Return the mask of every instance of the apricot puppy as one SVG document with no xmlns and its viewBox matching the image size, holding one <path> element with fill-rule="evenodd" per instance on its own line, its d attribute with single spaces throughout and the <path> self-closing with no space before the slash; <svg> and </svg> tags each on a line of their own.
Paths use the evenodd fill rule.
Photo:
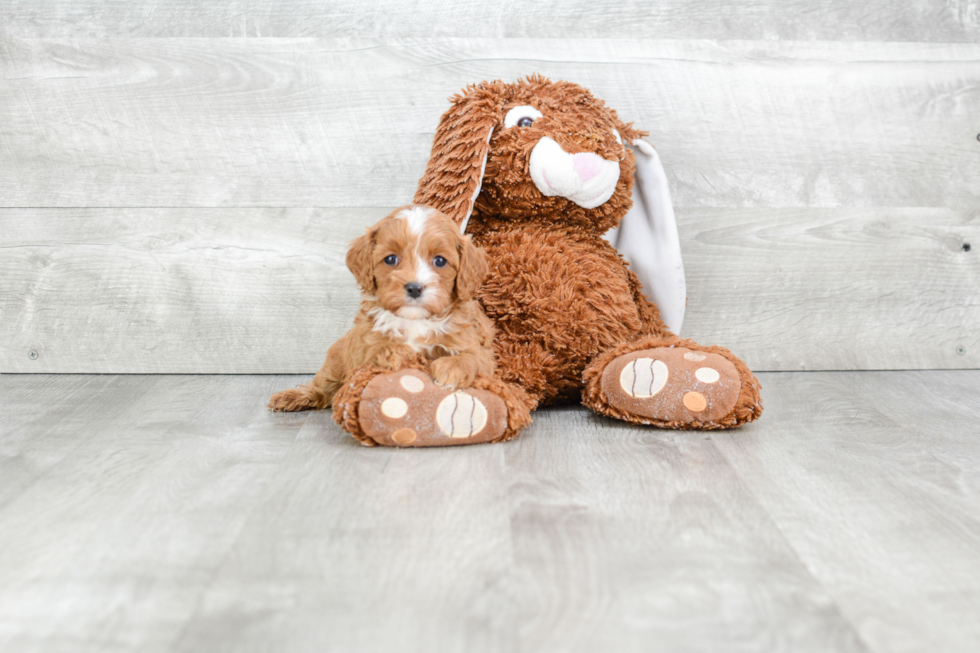
<svg viewBox="0 0 980 653">
<path fill-rule="evenodd" d="M 326 408 L 353 373 L 365 368 L 399 369 L 426 361 L 434 385 L 418 371 L 418 382 L 408 380 L 400 385 L 415 388 L 431 388 L 440 395 L 471 386 L 477 377 L 491 377 L 495 371 L 492 348 L 493 326 L 474 297 L 487 272 L 485 256 L 447 215 L 424 205 L 410 205 L 394 211 L 353 242 L 345 260 L 362 290 L 362 301 L 352 329 L 329 348 L 324 365 L 311 383 L 274 394 L 267 405 L 272 411 L 294 411 Z M 397 409 L 385 410 L 385 416 L 408 410 L 403 399 L 398 399 Z"/>
</svg>

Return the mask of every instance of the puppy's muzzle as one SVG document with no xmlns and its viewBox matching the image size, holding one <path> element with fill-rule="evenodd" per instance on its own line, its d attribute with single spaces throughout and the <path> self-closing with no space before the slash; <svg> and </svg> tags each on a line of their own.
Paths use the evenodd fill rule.
<svg viewBox="0 0 980 653">
<path fill-rule="evenodd" d="M 413 299 L 417 299 L 421 296 L 423 291 L 423 285 L 417 282 L 410 282 L 405 284 L 405 289 L 406 293 L 409 297 Z"/>
</svg>

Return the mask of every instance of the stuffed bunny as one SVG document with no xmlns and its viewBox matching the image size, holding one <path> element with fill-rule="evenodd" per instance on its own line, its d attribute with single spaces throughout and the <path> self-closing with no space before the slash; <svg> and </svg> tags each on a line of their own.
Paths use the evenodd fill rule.
<svg viewBox="0 0 980 653">
<path fill-rule="evenodd" d="M 686 297 L 677 231 L 663 169 L 653 148 L 641 138 L 648 134 L 620 121 L 617 114 L 579 85 L 532 76 L 514 83 L 482 82 L 451 98 L 451 108 L 442 116 L 434 140 L 432 155 L 414 200 L 446 212 L 487 254 L 491 273 L 477 297 L 496 327 L 495 348 L 499 377 L 506 387 L 519 387 L 528 408 L 578 400 L 597 413 L 636 423 L 683 429 L 720 429 L 738 426 L 761 416 L 760 384 L 744 363 L 725 349 L 678 338 Z"/>
</svg>

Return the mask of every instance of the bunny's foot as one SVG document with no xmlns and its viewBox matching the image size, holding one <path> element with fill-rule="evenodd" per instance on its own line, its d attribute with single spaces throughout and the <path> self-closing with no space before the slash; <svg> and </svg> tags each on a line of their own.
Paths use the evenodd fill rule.
<svg viewBox="0 0 980 653">
<path fill-rule="evenodd" d="M 743 363 L 724 348 L 716 347 L 703 348 L 691 341 L 681 341 L 665 346 L 648 346 L 657 342 L 643 342 L 621 346 L 597 359 L 586 371 L 583 403 L 599 413 L 631 422 L 678 429 L 718 429 L 734 427 L 757 418 L 762 410 L 759 394 L 760 384 Z"/>
<path fill-rule="evenodd" d="M 358 373 L 334 400 L 334 418 L 363 444 L 370 446 L 422 447 L 482 443 L 511 439 L 531 418 L 519 391 L 496 379 L 477 379 L 473 387 L 458 390 L 436 385 L 424 370 L 406 369 L 395 372 L 373 373 L 369 370 Z"/>
</svg>

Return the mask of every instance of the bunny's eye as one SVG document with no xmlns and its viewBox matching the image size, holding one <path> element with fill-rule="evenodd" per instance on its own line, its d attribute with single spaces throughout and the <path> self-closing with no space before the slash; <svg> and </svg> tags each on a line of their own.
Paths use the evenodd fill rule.
<svg viewBox="0 0 980 653">
<path fill-rule="evenodd" d="M 504 123 L 505 128 L 515 127 L 513 126 L 525 127 L 530 126 L 537 119 L 543 116 L 541 112 L 532 106 L 525 105 L 511 108 L 506 115 Z"/>
<path fill-rule="evenodd" d="M 397 265 L 398 261 L 398 257 L 393 254 L 385 257 L 383 260 L 386 265 L 391 266 Z"/>
</svg>

